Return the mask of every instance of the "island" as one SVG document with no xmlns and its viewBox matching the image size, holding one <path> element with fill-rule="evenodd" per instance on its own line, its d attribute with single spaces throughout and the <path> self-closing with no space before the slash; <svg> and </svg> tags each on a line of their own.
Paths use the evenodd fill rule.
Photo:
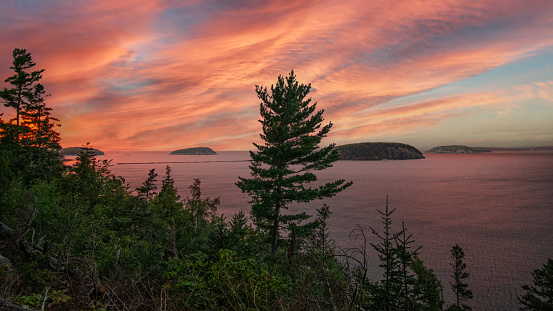
<svg viewBox="0 0 553 311">
<path fill-rule="evenodd" d="M 401 160 L 424 159 L 423 154 L 417 149 L 411 145 L 400 143 L 378 142 L 365 142 L 361 143 L 358 143 L 335 146 L 339 154 L 339 160 L 360 160 L 367 161 L 390 160 Z"/>
<path fill-rule="evenodd" d="M 193 148 L 189 148 L 176 150 L 171 152 L 170 155 L 216 155 L 217 153 L 210 148 L 208 147 L 195 147 Z"/>
<path fill-rule="evenodd" d="M 65 156 L 77 156 L 83 149 L 83 147 L 67 147 L 61 149 L 61 154 Z M 96 156 L 100 155 L 104 155 L 104 152 L 100 150 L 96 149 L 91 149 L 92 154 Z"/>
<path fill-rule="evenodd" d="M 493 151 L 489 148 L 483 147 L 471 147 L 463 145 L 449 145 L 445 146 L 441 146 L 435 147 L 425 152 L 427 153 L 458 154 L 474 154 L 479 153 L 492 152 Z"/>
</svg>

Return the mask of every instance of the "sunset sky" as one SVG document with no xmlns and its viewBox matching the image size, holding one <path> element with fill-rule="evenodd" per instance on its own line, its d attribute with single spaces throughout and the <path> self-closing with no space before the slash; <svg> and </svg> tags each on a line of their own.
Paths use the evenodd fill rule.
<svg viewBox="0 0 553 311">
<path fill-rule="evenodd" d="M 504 147 L 553 145 L 553 0 L 525 0 L 469 1 L 463 0 L 281 1 L 205 1 L 19 0 L 1 0 L 0 6 L 0 86 L 9 75 L 13 48 L 26 48 L 37 64 L 36 69 L 46 68 L 42 82 L 51 95 L 46 102 L 61 121 L 62 146 L 79 146 L 89 141 L 94 147 L 105 150 L 135 149 L 148 150 L 168 150 L 205 145 L 216 150 L 250 150 L 254 141 L 260 143 L 259 104 L 254 85 L 270 86 L 275 83 L 279 74 L 286 75 L 293 69 L 301 83 L 312 83 L 311 97 L 324 112 L 325 121 L 335 124 L 324 143 L 348 143 L 370 141 L 404 142 L 424 150 L 436 145 L 457 144 Z M 3 120 L 13 117 L 13 112 L 2 106 Z"/>
</svg>

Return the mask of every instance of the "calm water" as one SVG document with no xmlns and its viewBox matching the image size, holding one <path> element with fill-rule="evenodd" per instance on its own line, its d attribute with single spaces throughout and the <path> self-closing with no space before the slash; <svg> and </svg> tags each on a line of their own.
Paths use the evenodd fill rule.
<svg viewBox="0 0 553 311">
<path fill-rule="evenodd" d="M 397 208 L 392 218 L 395 229 L 399 229 L 403 220 L 417 242 L 422 245 L 421 256 L 427 266 L 433 269 L 444 285 L 446 302 L 450 303 L 454 300 L 449 285 L 451 270 L 450 248 L 457 243 L 464 249 L 470 277 L 468 281 L 475 297 L 470 304 L 476 310 L 517 310 L 521 286 L 532 282 L 531 272 L 553 257 L 553 152 L 497 152 L 472 155 L 450 155 L 428 154 L 424 160 L 367 162 L 355 161 L 339 161 L 332 168 L 319 173 L 319 179 L 323 182 L 344 178 L 353 181 L 354 185 L 336 197 L 323 201 L 331 206 L 333 213 L 330 221 L 332 237 L 342 246 L 348 245 L 350 231 L 358 224 L 369 233 L 369 226 L 381 231 L 380 217 L 376 210 L 384 208 L 386 195 L 389 195 L 389 208 Z M 155 168 L 161 179 L 166 165 L 171 165 L 176 185 L 183 197 L 188 194 L 188 187 L 194 178 L 202 179 L 202 195 L 221 198 L 220 212 L 228 216 L 240 210 L 249 212 L 248 197 L 234 185 L 239 176 L 249 177 L 248 152 L 225 152 L 212 156 L 169 156 L 167 152 L 108 152 L 105 158 L 113 159 L 113 172 L 124 177 L 133 188 L 138 186 L 145 180 L 150 169 Z M 304 210 L 313 211 L 321 206 L 322 201 L 291 207 L 291 210 Z M 377 254 L 369 253 L 374 269 L 370 278 L 378 279 L 381 273 L 377 268 Z M 150 164 L 123 164 L 146 162 Z M 188 162 L 184 163 L 162 163 L 158 162 Z"/>
</svg>

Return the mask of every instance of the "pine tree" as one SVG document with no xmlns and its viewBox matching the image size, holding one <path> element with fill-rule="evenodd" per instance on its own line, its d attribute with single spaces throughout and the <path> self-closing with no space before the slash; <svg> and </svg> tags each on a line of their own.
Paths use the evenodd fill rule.
<svg viewBox="0 0 553 311">
<path fill-rule="evenodd" d="M 15 117 L 7 122 L 0 122 L 0 147 L 5 150 L 10 148 L 10 153 L 14 156 L 12 169 L 22 176 L 25 183 L 30 183 L 38 179 L 48 179 L 60 176 L 63 168 L 59 151 L 61 147 L 59 143 L 60 136 L 56 129 L 58 119 L 51 116 L 52 108 L 47 107 L 44 101 L 47 95 L 42 84 L 38 83 L 42 77 L 43 70 L 28 72 L 28 70 L 36 65 L 32 60 L 31 54 L 24 49 L 14 49 L 13 54 L 13 64 L 10 68 L 16 73 L 5 80 L 12 87 L 0 90 L 0 100 L 8 107 L 15 109 Z"/>
<path fill-rule="evenodd" d="M 32 68 L 37 64 L 32 61 L 31 53 L 27 53 L 25 49 L 20 49 L 16 48 L 13 52 L 13 66 L 9 67 L 16 73 L 12 76 L 7 78 L 4 82 L 8 82 L 12 85 L 11 89 L 4 88 L 4 90 L 0 91 L 0 97 L 4 102 L 4 106 L 16 109 L 16 114 L 15 121 L 17 129 L 17 138 L 22 129 L 20 129 L 21 112 L 25 110 L 27 106 L 33 104 L 37 95 L 44 95 L 33 92 L 34 84 L 42 78 L 43 69 L 36 71 L 28 72 L 25 70 Z"/>
<path fill-rule="evenodd" d="M 21 124 L 26 131 L 23 136 L 28 146 L 50 150 L 58 150 L 62 148 L 59 144 L 60 138 L 60 134 L 54 129 L 60 125 L 55 123 L 58 119 L 51 116 L 52 108 L 47 107 L 43 99 L 48 96 L 45 92 L 44 88 L 42 84 L 36 84 L 33 88 L 32 95 L 24 110 L 20 112 L 21 118 Z"/>
<path fill-rule="evenodd" d="M 473 310 L 463 302 L 473 298 L 473 294 L 471 290 L 468 289 L 468 283 L 464 280 L 469 277 L 469 273 L 466 270 L 466 264 L 462 261 L 465 256 L 464 252 L 460 246 L 456 245 L 451 249 L 451 257 L 453 260 L 453 275 L 454 280 L 451 284 L 453 290 L 456 295 L 456 303 L 448 308 L 448 310 Z"/>
<path fill-rule="evenodd" d="M 549 258 L 547 262 L 543 265 L 542 269 L 535 270 L 532 274 L 534 282 L 533 281 L 533 286 L 524 285 L 522 288 L 527 292 L 523 296 L 518 299 L 522 305 L 521 310 L 533 310 L 537 311 L 553 310 L 553 260 Z"/>
<path fill-rule="evenodd" d="M 252 178 L 239 178 L 237 185 L 242 191 L 248 193 L 251 198 L 253 220 L 259 230 L 270 233 L 272 255 L 276 252 L 281 226 L 309 218 L 305 213 L 291 215 L 282 215 L 292 202 L 305 202 L 334 196 L 352 184 L 343 180 L 332 182 L 316 188 L 306 187 L 309 183 L 316 181 L 317 177 L 312 171 L 327 169 L 339 158 L 333 144 L 319 149 L 319 143 L 330 131 L 332 123 L 321 127 L 323 110 L 316 111 L 316 103 L 311 103 L 311 98 L 306 98 L 310 91 L 311 85 L 298 84 L 293 70 L 288 77 L 279 76 L 277 84 L 271 87 L 271 94 L 263 86 L 256 86 L 256 92 L 261 101 L 260 110 L 263 133 L 259 135 L 264 141 L 264 145 L 253 143 L 258 150 L 249 152 L 253 162 L 250 166 Z"/>
</svg>

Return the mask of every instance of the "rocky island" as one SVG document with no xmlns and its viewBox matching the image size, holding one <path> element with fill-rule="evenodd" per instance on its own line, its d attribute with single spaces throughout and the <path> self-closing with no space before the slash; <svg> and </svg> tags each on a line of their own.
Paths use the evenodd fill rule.
<svg viewBox="0 0 553 311">
<path fill-rule="evenodd" d="M 79 155 L 79 154 L 83 148 L 81 147 L 65 147 L 67 148 L 62 148 L 60 152 L 65 156 L 75 156 Z M 91 152 L 96 156 L 100 155 L 104 155 L 104 152 L 100 150 L 96 149 L 91 149 Z"/>
<path fill-rule="evenodd" d="M 482 147 L 471 147 L 463 145 L 449 145 L 445 146 L 441 146 L 435 147 L 425 152 L 428 153 L 436 153 L 457 154 L 472 154 L 488 152 L 492 152 L 492 150 L 488 148 Z"/>
<path fill-rule="evenodd" d="M 206 147 L 195 147 L 193 148 L 189 148 L 176 150 L 170 153 L 170 155 L 216 155 L 217 153 L 210 148 Z"/>
<path fill-rule="evenodd" d="M 339 154 L 339 160 L 370 160 L 374 161 L 379 160 L 401 160 L 420 159 L 424 159 L 424 157 L 420 151 L 411 145 L 400 143 L 374 142 L 375 143 L 367 142 L 362 143 L 357 143 L 337 146 L 336 148 Z"/>
</svg>

